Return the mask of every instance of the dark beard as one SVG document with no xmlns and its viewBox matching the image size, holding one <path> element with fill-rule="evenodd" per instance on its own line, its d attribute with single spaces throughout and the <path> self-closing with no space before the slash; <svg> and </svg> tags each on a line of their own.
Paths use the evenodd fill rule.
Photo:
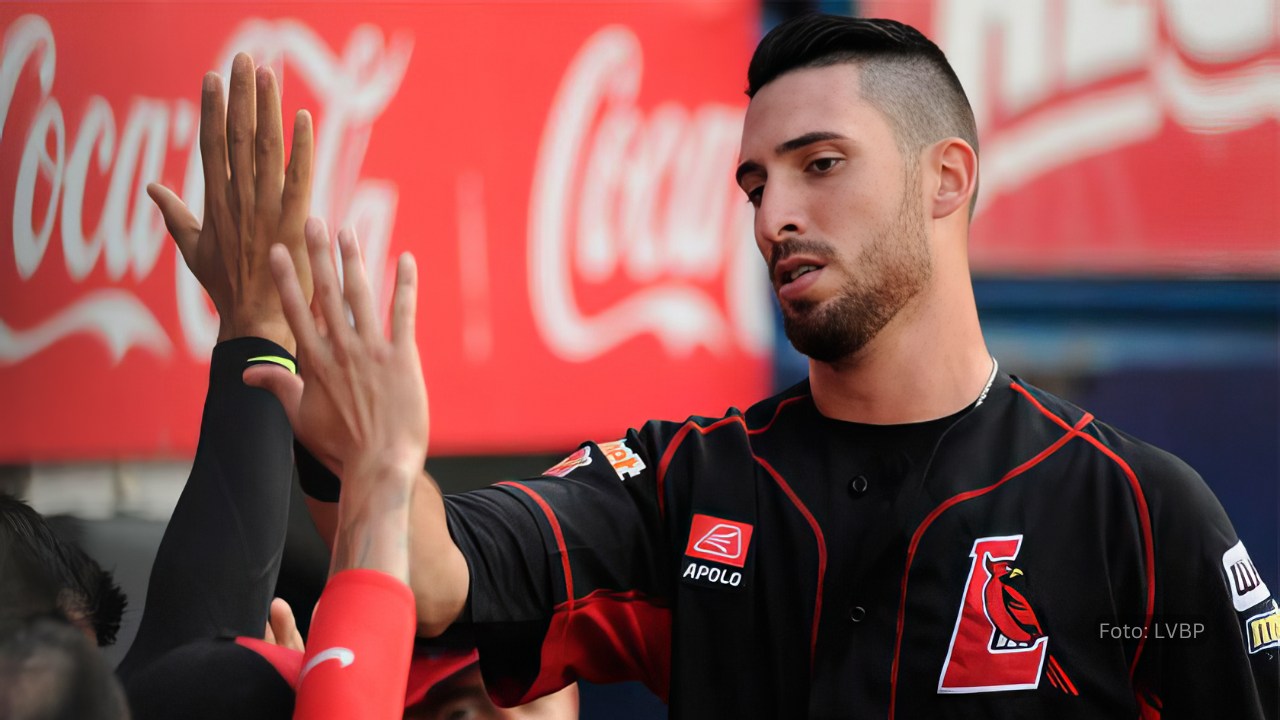
<svg viewBox="0 0 1280 720">
<path fill-rule="evenodd" d="M 821 304 L 810 302 L 783 304 L 784 333 L 798 351 L 818 362 L 834 363 L 851 357 L 863 349 L 923 288 L 931 275 L 932 267 L 921 208 L 911 208 L 909 191 L 904 197 L 895 223 L 876 235 L 847 269 L 855 273 L 843 286 L 840 295 Z"/>
</svg>

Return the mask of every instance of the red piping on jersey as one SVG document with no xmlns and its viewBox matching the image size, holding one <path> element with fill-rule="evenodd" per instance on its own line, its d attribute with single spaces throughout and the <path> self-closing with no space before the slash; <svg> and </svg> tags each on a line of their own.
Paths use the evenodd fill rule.
<svg viewBox="0 0 1280 720">
<path fill-rule="evenodd" d="M 561 527 L 555 514 L 551 507 L 536 491 L 522 484 L 510 481 L 504 481 L 496 484 L 515 488 L 527 494 L 543 511 L 553 532 L 561 557 L 562 567 L 565 580 L 565 588 L 568 610 L 572 611 L 575 600 L 574 596 L 571 566 L 567 547 Z"/>
<path fill-rule="evenodd" d="M 782 401 L 778 404 L 772 417 L 764 426 L 756 429 L 747 429 L 748 435 L 758 434 L 767 431 L 772 426 L 779 416 L 782 409 L 786 406 L 797 401 L 809 398 L 811 396 L 807 394 L 796 396 Z"/>
<path fill-rule="evenodd" d="M 1080 429 L 1088 425 L 1093 419 L 1092 415 L 1086 413 L 1074 427 L 1067 427 L 1068 432 L 1052 444 L 1027 461 L 1008 472 L 997 482 L 986 487 L 960 493 L 948 499 L 931 511 L 914 532 L 908 549 L 907 562 L 903 572 L 901 595 L 897 617 L 895 642 L 891 673 L 891 690 L 889 706 L 889 720 L 895 718 L 897 682 L 904 625 L 909 573 L 916 551 L 925 531 L 942 513 L 960 503 L 983 495 L 998 488 L 1010 480 L 1031 469 L 1059 450 L 1072 438 L 1082 435 Z M 1028 395 L 1034 405 L 1047 414 L 1041 405 Z M 1021 388 L 1014 384 L 1014 389 L 1026 394 Z"/>
<path fill-rule="evenodd" d="M 1139 522 L 1143 537 L 1144 547 L 1144 557 L 1147 592 L 1144 622 L 1144 631 L 1139 639 L 1129 672 L 1132 679 L 1135 675 L 1138 663 L 1145 646 L 1145 642 L 1150 633 L 1154 613 L 1155 597 L 1155 575 L 1154 543 L 1148 504 L 1143 491 L 1132 468 L 1112 450 L 1095 437 L 1080 432 L 1080 437 L 1094 446 L 1122 469 L 1127 477 L 1137 505 Z M 1038 410 L 1062 427 L 1068 428 L 1066 421 L 1049 412 L 1025 389 L 1014 383 L 1011 388 L 1027 397 Z"/>
<path fill-rule="evenodd" d="M 810 660 L 812 669 L 816 654 L 816 647 L 820 622 L 827 556 L 824 536 L 819 525 L 816 520 L 787 483 L 765 460 L 753 454 L 753 458 L 773 477 L 810 525 L 814 533 L 818 546 L 818 574 L 813 621 L 812 626 Z"/>
<path fill-rule="evenodd" d="M 1145 641 L 1149 635 L 1153 620 L 1155 600 L 1155 574 L 1154 543 L 1148 505 L 1135 473 L 1125 461 L 1093 436 L 1082 436 L 1120 466 L 1127 476 L 1135 497 L 1139 512 L 1139 522 L 1142 530 L 1144 543 L 1144 559 L 1146 566 L 1147 595 L 1143 634 L 1139 640 L 1130 668 L 1131 679 L 1135 676 L 1138 663 L 1145 646 Z"/>
<path fill-rule="evenodd" d="M 660 516 L 665 521 L 665 475 L 674 453 L 688 435 L 690 430 L 695 429 L 704 435 L 716 428 L 741 419 L 736 417 L 726 417 L 704 428 L 691 420 L 685 423 L 676 433 L 659 461 L 656 480 L 656 492 Z"/>
<path fill-rule="evenodd" d="M 752 453 L 754 461 L 766 470 L 809 524 L 815 536 L 818 556 L 818 571 L 814 615 L 812 626 L 810 658 L 811 668 L 814 660 L 818 635 L 827 560 L 825 538 L 819 525 L 814 517 L 783 477 L 763 459 Z M 690 421 L 679 429 L 664 453 L 659 463 L 657 475 L 657 493 L 661 515 L 665 520 L 665 512 L 663 503 L 665 473 L 676 450 L 688 435 L 689 430 L 696 430 L 704 436 L 713 430 L 730 423 L 739 423 L 749 435 L 766 430 L 776 419 L 783 406 L 809 396 L 798 396 L 779 403 L 774 415 L 766 425 L 757 430 L 751 430 L 741 416 L 733 416 L 721 419 L 705 427 Z"/>
<path fill-rule="evenodd" d="M 719 420 L 705 427 L 699 426 L 694 421 L 688 421 L 677 432 L 663 454 L 658 466 L 656 486 L 658 505 L 661 517 L 665 519 L 665 499 L 664 492 L 666 471 L 670 461 L 676 449 L 683 441 L 690 429 L 697 428 L 703 435 L 719 426 L 736 421 L 741 422 L 749 435 L 753 435 L 767 431 L 776 421 L 784 407 L 794 402 L 811 397 L 807 394 L 786 399 L 780 402 L 775 409 L 774 414 L 766 424 L 756 429 L 746 428 L 745 420 L 740 417 L 727 417 Z"/>
</svg>

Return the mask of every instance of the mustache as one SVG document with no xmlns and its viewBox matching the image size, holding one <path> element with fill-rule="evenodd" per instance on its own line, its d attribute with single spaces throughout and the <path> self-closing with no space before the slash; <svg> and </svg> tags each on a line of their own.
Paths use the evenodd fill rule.
<svg viewBox="0 0 1280 720">
<path fill-rule="evenodd" d="M 794 255 L 807 255 L 828 262 L 837 257 L 834 249 L 826 243 L 815 240 L 800 238 L 795 238 L 773 246 L 768 261 L 769 272 L 771 277 L 776 276 L 776 268 L 779 263 Z"/>
</svg>

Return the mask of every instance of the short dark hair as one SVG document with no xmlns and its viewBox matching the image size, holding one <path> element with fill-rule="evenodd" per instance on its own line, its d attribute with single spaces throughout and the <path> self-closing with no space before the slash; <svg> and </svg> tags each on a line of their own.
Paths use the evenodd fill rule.
<svg viewBox="0 0 1280 720">
<path fill-rule="evenodd" d="M 0 492 L 0 545 L 11 547 L 14 553 L 30 558 L 41 568 L 56 587 L 59 607 L 63 613 L 74 621 L 81 620 L 95 630 L 99 646 L 114 644 L 127 600 L 110 572 L 106 571 L 77 545 L 59 538 L 46 519 L 24 502 Z"/>
<path fill-rule="evenodd" d="M 893 20 L 808 14 L 780 23 L 761 40 L 749 64 L 747 96 L 753 97 L 762 87 L 792 70 L 850 63 L 860 67 L 861 96 L 887 116 L 901 151 L 912 164 L 922 147 L 949 137 L 963 138 L 977 153 L 978 141 L 973 111 L 959 79 L 939 47 L 913 27 Z"/>
<path fill-rule="evenodd" d="M 71 624 L 60 607 L 61 591 L 34 555 L 12 543 L 0 543 L 0 717 L 17 720 L 119 720 L 128 717 L 124 696 L 103 655 L 91 646 L 83 632 Z"/>
</svg>

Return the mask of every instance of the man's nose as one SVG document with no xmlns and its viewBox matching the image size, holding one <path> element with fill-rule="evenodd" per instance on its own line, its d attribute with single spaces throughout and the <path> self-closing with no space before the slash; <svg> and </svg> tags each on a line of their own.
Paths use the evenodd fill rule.
<svg viewBox="0 0 1280 720">
<path fill-rule="evenodd" d="M 759 237 L 768 244 L 777 244 L 791 238 L 805 234 L 807 225 L 801 202 L 797 194 L 788 190 L 784 185 L 774 183 L 764 188 L 756 214 L 756 225 Z"/>
</svg>

